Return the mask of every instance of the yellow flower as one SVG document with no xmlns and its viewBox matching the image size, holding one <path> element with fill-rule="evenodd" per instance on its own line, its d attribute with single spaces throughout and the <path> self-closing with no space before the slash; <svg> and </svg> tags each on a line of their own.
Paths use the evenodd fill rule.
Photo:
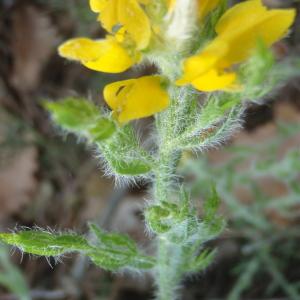
<svg viewBox="0 0 300 300">
<path fill-rule="evenodd" d="M 149 1 L 145 0 L 90 0 L 90 4 L 91 10 L 99 14 L 99 20 L 107 31 L 111 33 L 115 33 L 116 26 L 124 28 L 129 37 L 133 40 L 136 46 L 136 49 L 141 50 L 146 48 L 149 44 L 151 36 L 151 25 L 148 17 L 142 8 L 140 4 L 145 4 Z"/>
<path fill-rule="evenodd" d="M 141 54 L 140 50 L 145 49 L 149 44 L 151 36 L 151 32 L 150 21 L 140 5 L 141 4 L 145 5 L 150 0 L 90 0 L 90 6 L 93 11 L 99 13 L 99 18 L 104 26 L 111 34 L 107 35 L 106 39 L 98 40 L 93 40 L 86 38 L 74 38 L 62 44 L 59 48 L 59 54 L 66 58 L 76 60 L 82 63 L 86 67 L 96 71 L 112 73 L 118 73 L 126 70 L 136 63 L 140 62 Z"/>
<path fill-rule="evenodd" d="M 168 107 L 169 103 L 169 98 L 167 93 L 162 86 L 161 79 L 159 76 L 144 76 L 144 77 L 115 82 L 104 87 L 104 99 L 116 115 L 119 122 L 122 123 L 127 122 L 131 120 L 150 116 Z"/>
<path fill-rule="evenodd" d="M 228 69 L 248 58 L 253 52 L 260 38 L 267 46 L 271 46 L 275 42 L 283 37 L 293 22 L 295 17 L 295 9 L 268 9 L 263 5 L 261 0 L 250 0 L 236 5 L 230 9 L 221 17 L 216 26 L 217 37 L 212 41 L 198 54 L 189 58 L 184 62 L 183 75 L 176 83 L 179 85 L 192 84 L 197 90 L 206 91 L 236 89 L 236 75 L 232 72 L 228 72 Z"/>
<path fill-rule="evenodd" d="M 90 69 L 97 71 L 103 72 L 116 73 L 123 72 L 129 68 L 139 60 L 139 55 L 132 55 L 119 43 L 112 37 L 107 37 L 106 39 L 100 40 L 93 40 L 86 38 L 76 38 L 69 40 L 61 45 L 58 49 L 59 54 L 64 57 L 72 60 L 76 60 L 80 62 L 85 66 Z"/>
</svg>

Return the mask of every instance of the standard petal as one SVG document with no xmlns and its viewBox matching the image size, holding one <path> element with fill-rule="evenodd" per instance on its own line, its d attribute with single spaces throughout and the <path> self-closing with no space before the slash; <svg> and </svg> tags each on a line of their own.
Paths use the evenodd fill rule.
<svg viewBox="0 0 300 300">
<path fill-rule="evenodd" d="M 236 30 L 246 25 L 252 26 L 252 24 L 257 22 L 257 20 L 261 18 L 261 14 L 265 12 L 265 7 L 262 5 L 261 0 L 249 0 L 235 5 L 227 10 L 222 16 L 219 20 L 215 28 L 216 31 L 219 35 L 225 32 L 231 32 Z"/>
<path fill-rule="evenodd" d="M 151 36 L 151 26 L 150 21 L 148 17 L 142 8 L 136 0 L 119 0 L 118 5 L 118 11 L 119 21 L 121 25 L 123 25 L 126 30 L 129 34 L 131 38 L 135 41 L 138 50 L 145 49 L 149 44 Z"/>
<path fill-rule="evenodd" d="M 118 8 L 119 0 L 109 0 L 106 5 L 102 7 L 100 14 L 99 13 L 98 19 L 101 23 L 104 29 L 106 29 L 108 32 L 112 33 L 114 26 L 121 24 L 120 23 L 118 13 Z"/>
<path fill-rule="evenodd" d="M 295 17 L 295 10 L 291 9 L 285 10 L 279 10 L 266 10 L 264 14 L 260 16 L 256 23 L 253 22 L 252 26 L 247 26 L 241 27 L 232 32 L 224 32 L 217 38 L 225 40 L 230 44 L 229 50 L 224 58 L 228 65 L 238 63 L 248 58 L 253 52 L 257 45 L 258 40 L 261 40 L 267 46 L 271 46 L 271 45 L 285 36 L 288 30 L 294 21 Z"/>
<path fill-rule="evenodd" d="M 226 40 L 230 45 L 230 50 L 227 54 L 225 59 L 228 65 L 241 62 L 250 56 L 257 44 L 258 39 L 261 39 L 268 47 L 283 37 L 287 32 L 294 21 L 296 13 L 294 9 L 268 9 L 263 5 L 261 0 L 250 0 L 236 5 L 227 11 L 220 19 L 216 27 L 216 31 L 218 35 L 217 39 Z"/>
</svg>

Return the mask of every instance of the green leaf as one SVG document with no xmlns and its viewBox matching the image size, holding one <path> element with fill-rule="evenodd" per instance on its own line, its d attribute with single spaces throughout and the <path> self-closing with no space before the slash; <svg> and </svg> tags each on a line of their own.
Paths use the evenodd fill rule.
<svg viewBox="0 0 300 300">
<path fill-rule="evenodd" d="M 98 120 L 97 120 L 93 126 L 93 127 L 88 130 L 90 136 L 93 142 L 99 142 L 104 140 L 112 136 L 115 131 L 116 131 L 116 127 L 115 123 L 111 120 L 107 118 L 102 118 Z"/>
<path fill-rule="evenodd" d="M 216 250 L 211 250 L 213 251 L 207 250 L 205 250 L 201 252 L 199 256 L 198 256 L 192 260 L 187 271 L 188 272 L 199 272 L 206 269 L 211 263 L 213 260 L 215 256 L 216 252 Z"/>
<path fill-rule="evenodd" d="M 213 185 L 211 187 L 211 194 L 209 198 L 205 201 L 204 206 L 204 220 L 207 222 L 209 222 L 215 218 L 217 211 L 220 205 L 220 199 L 216 189 L 216 187 L 217 186 Z"/>
<path fill-rule="evenodd" d="M 70 97 L 57 102 L 47 102 L 44 104 L 45 108 L 49 110 L 52 114 L 54 121 L 59 125 L 66 129 L 71 130 L 84 130 L 89 127 L 93 126 L 97 120 L 99 116 L 99 109 L 92 103 L 86 99 L 82 98 L 76 98 Z"/>
<path fill-rule="evenodd" d="M 150 164 L 146 162 L 141 160 L 135 159 L 129 161 L 112 159 L 113 160 L 108 160 L 109 163 L 112 168 L 117 174 L 122 175 L 126 175 L 135 176 L 143 174 L 145 174 L 151 171 L 151 166 Z"/>
<path fill-rule="evenodd" d="M 64 129 L 89 139 L 92 142 L 98 142 L 102 141 L 111 137 L 116 130 L 116 125 L 112 120 L 101 115 L 101 113 L 98 107 L 86 99 L 82 98 L 64 98 L 66 99 L 56 102 L 48 102 L 44 103 L 45 108 L 51 112 L 53 119 L 56 123 Z"/>
<path fill-rule="evenodd" d="M 211 194 L 209 198 L 205 201 L 204 206 L 204 212 L 203 221 L 206 226 L 208 233 L 208 235 L 215 236 L 213 235 L 218 235 L 223 229 L 225 224 L 224 219 L 217 214 L 220 204 L 220 199 L 216 189 L 215 185 L 212 185 L 211 190 Z"/>
<path fill-rule="evenodd" d="M 105 247 L 109 248 L 116 249 L 133 254 L 134 255 L 138 253 L 137 247 L 134 241 L 128 237 L 124 235 L 115 233 L 107 233 L 102 230 L 95 224 L 91 223 L 89 226 L 90 230 L 94 233 L 98 240 L 98 244 Z"/>
<path fill-rule="evenodd" d="M 99 248 L 95 251 L 94 251 L 87 253 L 87 254 L 93 262 L 94 263 L 100 267 L 109 270 L 113 271 L 130 266 L 130 264 L 132 260 L 132 255 L 125 252 L 116 251 L 113 249 L 101 249 Z"/>
<path fill-rule="evenodd" d="M 89 250 L 90 246 L 86 240 L 86 239 L 80 236 L 71 234 L 61 234 L 57 235 L 42 231 L 26 231 L 21 231 L 17 233 L 0 233 L 0 240 L 7 244 L 15 246 L 21 249 L 22 251 L 37 255 L 44 256 L 55 256 L 63 254 L 67 252 L 84 251 Z"/>
<path fill-rule="evenodd" d="M 43 256 L 56 256 L 72 252 L 78 252 L 87 256 L 97 265 L 107 270 L 116 271 L 121 268 L 146 269 L 153 268 L 154 264 L 153 258 L 140 254 L 136 245 L 135 242 L 128 237 L 120 234 L 112 233 L 106 233 L 94 224 L 90 224 L 91 231 L 96 235 L 97 239 L 96 243 L 88 242 L 84 237 L 73 234 L 54 234 L 43 231 L 21 231 L 17 233 L 0 233 L 0 240 L 10 245 L 15 246 L 28 253 Z"/>
<path fill-rule="evenodd" d="M 131 125 L 126 125 L 119 130 L 115 135 L 104 144 L 98 144 L 100 150 L 104 156 L 112 173 L 116 175 L 127 176 L 136 176 L 145 174 L 151 171 L 152 167 L 150 155 L 143 149 L 140 146 L 138 142 L 134 131 Z"/>
</svg>

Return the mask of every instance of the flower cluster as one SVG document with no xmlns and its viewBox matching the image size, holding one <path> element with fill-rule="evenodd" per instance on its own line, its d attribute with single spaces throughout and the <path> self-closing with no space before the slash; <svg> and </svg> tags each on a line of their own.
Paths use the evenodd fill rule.
<svg viewBox="0 0 300 300">
<path fill-rule="evenodd" d="M 117 82 L 107 85 L 104 90 L 104 98 L 107 103 L 120 123 L 152 115 L 166 109 L 170 103 L 168 91 L 168 85 L 184 86 L 190 84 L 199 91 L 210 92 L 221 90 L 234 91 L 244 88 L 239 84 L 237 72 L 238 65 L 250 57 L 256 47 L 258 40 L 269 46 L 285 36 L 295 17 L 295 9 L 269 9 L 263 5 L 262 0 L 247 0 L 228 9 L 218 20 L 215 27 L 215 37 L 207 43 L 200 45 L 197 50 L 180 56 L 183 60 L 174 63 L 182 66 L 181 76 L 174 82 L 164 78 L 164 74 L 149 76 Z M 107 30 L 106 39 L 94 40 L 87 38 L 75 38 L 66 42 L 59 47 L 59 52 L 61 56 L 78 61 L 88 68 L 96 71 L 112 73 L 122 72 L 143 61 L 149 53 L 158 53 L 157 49 L 168 51 L 168 34 L 170 27 L 181 23 L 176 23 L 176 19 L 185 18 L 187 22 L 193 22 L 189 28 L 196 28 L 196 35 L 201 35 L 201 29 L 219 5 L 223 5 L 225 0 L 90 0 L 90 6 L 92 11 L 98 14 L 98 18 L 103 28 Z M 185 14 L 184 10 L 189 3 L 193 4 Z M 180 33 L 182 28 L 177 28 Z"/>
</svg>

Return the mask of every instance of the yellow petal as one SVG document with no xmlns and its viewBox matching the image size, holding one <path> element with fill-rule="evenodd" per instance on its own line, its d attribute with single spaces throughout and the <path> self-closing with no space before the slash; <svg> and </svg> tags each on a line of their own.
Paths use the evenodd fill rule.
<svg viewBox="0 0 300 300">
<path fill-rule="evenodd" d="M 211 42 L 200 54 L 190 57 L 184 61 L 184 69 L 183 76 L 175 83 L 178 85 L 184 85 L 189 83 L 197 77 L 204 73 L 206 73 L 209 69 L 214 67 L 220 59 L 222 59 L 226 54 L 228 50 L 228 46 L 227 43 L 220 40 L 216 40 L 215 42 Z"/>
<path fill-rule="evenodd" d="M 234 6 L 225 13 L 217 24 L 216 29 L 218 35 L 217 39 L 226 40 L 231 46 L 224 60 L 226 60 L 229 65 L 240 62 L 250 56 L 257 44 L 258 39 L 261 39 L 268 47 L 285 35 L 295 19 L 295 9 L 268 9 L 262 4 L 261 0 L 250 0 Z"/>
<path fill-rule="evenodd" d="M 114 39 L 110 38 L 95 41 L 87 38 L 76 38 L 68 41 L 63 44 L 59 47 L 59 54 L 64 57 L 70 59 L 79 61 L 88 68 L 96 71 L 112 73 L 117 73 L 122 72 L 126 70 L 132 66 L 136 61 L 135 59 L 131 57 L 125 49 L 117 42 Z"/>
<path fill-rule="evenodd" d="M 75 38 L 67 41 L 60 45 L 58 49 L 59 55 L 66 58 L 74 60 L 85 61 L 91 61 L 95 60 L 99 57 L 99 53 L 101 53 L 101 43 L 98 42 L 100 41 L 94 41 L 90 39 L 86 38 Z"/>
<path fill-rule="evenodd" d="M 127 94 L 135 83 L 137 79 L 128 79 L 130 80 L 126 80 L 114 82 L 105 86 L 104 91 L 104 98 L 109 107 L 113 110 L 118 114 L 123 110 L 126 103 Z"/>
<path fill-rule="evenodd" d="M 216 8 L 220 1 L 221 0 L 198 0 L 199 10 L 199 19 L 201 20 L 207 16 L 210 12 Z"/>
<path fill-rule="evenodd" d="M 165 109 L 169 104 L 169 98 L 167 92 L 161 87 L 161 80 L 159 76 L 145 76 L 140 78 L 116 82 L 108 85 L 104 89 L 104 99 L 110 107 L 116 114 L 118 117 L 119 122 L 123 123 L 132 120 L 150 116 Z"/>
<path fill-rule="evenodd" d="M 232 89 L 236 90 L 236 86 L 234 83 L 236 80 L 236 74 L 232 72 L 230 73 L 220 73 L 216 70 L 215 69 L 211 69 L 211 70 L 204 74 L 198 77 L 193 81 L 192 80 L 192 85 L 197 89 L 201 91 L 210 92 L 220 90 L 228 90 Z"/>
<path fill-rule="evenodd" d="M 106 4 L 101 7 L 101 10 L 98 19 L 101 23 L 104 29 L 105 29 L 109 32 L 112 33 L 114 26 L 119 25 L 120 23 L 118 14 L 118 10 L 119 0 L 108 0 Z"/>
<path fill-rule="evenodd" d="M 172 10 L 176 2 L 176 0 L 166 0 L 166 4 L 168 9 L 171 10 Z"/>
<path fill-rule="evenodd" d="M 90 7 L 93 12 L 100 13 L 106 6 L 109 0 L 90 0 L 89 3 L 90 3 Z"/>
<path fill-rule="evenodd" d="M 120 24 L 123 25 L 126 30 L 129 34 L 131 38 L 135 41 L 138 50 L 145 49 L 148 45 L 150 41 L 151 35 L 151 25 L 148 17 L 137 1 L 138 0 L 119 0 L 118 5 L 118 15 Z"/>
<path fill-rule="evenodd" d="M 262 40 L 268 47 L 285 35 L 288 29 L 293 23 L 295 16 L 295 10 L 291 9 L 268 9 L 262 4 L 261 0 L 249 0 L 236 5 L 227 11 L 220 19 L 216 27 L 217 37 L 212 41 L 198 54 L 187 59 L 184 63 L 184 69 L 183 76 L 175 84 L 182 85 L 191 83 L 200 90 L 206 90 L 223 89 L 223 87 L 230 83 L 231 79 L 230 74 L 233 79 L 233 73 L 224 73 L 221 76 L 216 70 L 220 72 L 225 69 L 248 58 L 253 52 L 257 45 L 258 40 Z"/>
<path fill-rule="evenodd" d="M 151 2 L 151 0 L 138 0 L 138 2 L 144 5 L 149 5 Z"/>
</svg>

